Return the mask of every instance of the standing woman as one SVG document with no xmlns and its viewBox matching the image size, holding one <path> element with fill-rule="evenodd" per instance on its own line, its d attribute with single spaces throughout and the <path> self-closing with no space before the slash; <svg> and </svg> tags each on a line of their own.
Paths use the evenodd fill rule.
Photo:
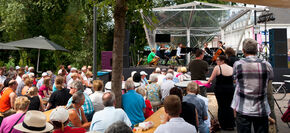
<svg viewBox="0 0 290 133">
<path fill-rule="evenodd" d="M 229 48 L 226 49 L 225 52 L 226 55 L 228 60 L 227 63 L 229 66 L 233 67 L 233 65 L 235 62 L 236 61 L 240 59 L 235 55 L 235 53 L 234 49 L 229 47 Z"/>
<path fill-rule="evenodd" d="M 233 110 L 230 106 L 233 98 L 234 91 L 233 78 L 232 79 L 233 72 L 233 68 L 225 63 L 226 59 L 225 55 L 221 55 L 217 58 L 216 62 L 217 64 L 215 67 L 209 80 L 208 79 L 208 83 L 211 83 L 216 77 L 215 95 L 217 100 L 218 106 L 218 118 L 221 128 L 225 130 L 233 130 L 235 125 L 234 118 L 234 114 Z"/>
</svg>

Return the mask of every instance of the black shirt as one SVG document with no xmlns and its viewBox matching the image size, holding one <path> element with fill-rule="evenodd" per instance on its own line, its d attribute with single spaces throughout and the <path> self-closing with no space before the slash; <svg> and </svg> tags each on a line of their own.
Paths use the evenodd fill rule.
<svg viewBox="0 0 290 133">
<path fill-rule="evenodd" d="M 187 122 L 195 126 L 197 130 L 198 128 L 196 125 L 196 118 L 195 105 L 190 103 L 184 102 L 182 102 L 182 111 L 180 115 L 180 117 L 181 117 Z"/>
<path fill-rule="evenodd" d="M 30 104 L 28 110 L 39 110 L 40 108 L 40 101 L 39 96 L 34 96 L 32 97 L 28 96 L 26 97 L 30 100 Z"/>
<path fill-rule="evenodd" d="M 189 63 L 189 70 L 191 73 L 191 79 L 194 80 L 206 80 L 206 76 L 205 76 L 208 71 L 208 63 L 206 61 L 202 60 L 195 60 L 197 59 L 193 60 Z"/>
<path fill-rule="evenodd" d="M 52 107 L 51 105 L 50 109 L 54 108 L 58 106 L 65 106 L 72 95 L 68 92 L 71 90 L 64 88 L 62 90 L 58 90 L 52 93 L 48 102 L 51 103 Z"/>
</svg>

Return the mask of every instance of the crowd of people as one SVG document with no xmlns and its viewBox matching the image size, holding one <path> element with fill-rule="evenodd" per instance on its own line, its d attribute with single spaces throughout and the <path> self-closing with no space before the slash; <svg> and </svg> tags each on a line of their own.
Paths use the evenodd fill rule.
<svg viewBox="0 0 290 133">
<path fill-rule="evenodd" d="M 186 88 L 175 87 L 175 84 L 187 80 L 206 80 L 206 75 L 209 71 L 207 62 L 203 60 L 205 52 L 199 48 L 195 53 L 195 59 L 191 60 L 188 67 L 178 67 L 175 71 L 175 68 L 171 67 L 161 69 L 157 67 L 152 74 L 148 74 L 144 71 L 138 72 L 132 72 L 132 75 L 124 82 L 126 91 L 122 93 L 122 108 L 115 108 L 116 102 L 114 93 L 109 91 L 105 91 L 103 81 L 92 79 L 91 66 L 84 66 L 79 70 L 69 65 L 66 68 L 62 65 L 56 75 L 50 71 L 43 72 L 40 78 L 36 78 L 33 67 L 22 67 L 10 68 L 8 72 L 5 67 L 0 68 L 0 107 L 1 123 L 0 132 L 6 133 L 31 132 L 46 132 L 53 131 L 54 133 L 71 132 L 102 132 L 111 133 L 116 131 L 131 132 L 134 127 L 156 112 L 163 106 L 165 110 L 165 121 L 154 132 L 161 133 L 165 132 L 172 133 L 180 132 L 185 133 L 192 133 L 196 132 L 205 133 L 209 133 L 211 129 L 211 118 L 208 111 L 207 88 L 196 82 L 189 82 Z M 214 91 L 218 105 L 218 120 L 223 130 L 233 130 L 236 126 L 238 132 L 243 133 L 251 132 L 251 127 L 253 123 L 255 132 L 263 133 L 268 131 L 268 120 L 273 120 L 269 116 L 271 110 L 267 98 L 268 81 L 273 78 L 273 71 L 271 65 L 267 62 L 259 59 L 255 56 L 257 52 L 257 42 L 252 39 L 245 39 L 243 43 L 243 52 L 246 57 L 238 60 L 234 56 L 233 49 L 226 49 L 225 55 L 219 55 L 216 60 L 216 64 L 206 84 L 216 83 Z M 49 117 L 48 123 L 43 112 L 48 110 L 52 110 Z M 136 83 L 141 84 L 136 88 Z"/>
</svg>

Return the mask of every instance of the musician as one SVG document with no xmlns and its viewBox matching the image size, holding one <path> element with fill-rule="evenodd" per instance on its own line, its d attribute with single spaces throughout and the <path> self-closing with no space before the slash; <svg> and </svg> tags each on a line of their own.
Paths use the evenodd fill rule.
<svg viewBox="0 0 290 133">
<path fill-rule="evenodd" d="M 167 65 L 168 59 L 169 61 L 168 53 L 165 52 L 169 49 L 166 47 L 165 48 L 165 44 L 161 44 L 160 47 L 159 51 L 160 49 L 160 57 L 163 59 L 165 59 L 165 64 L 163 65 Z"/>
<path fill-rule="evenodd" d="M 204 43 L 204 50 L 207 55 L 212 56 L 212 52 L 208 47 L 208 43 Z"/>
<path fill-rule="evenodd" d="M 212 61 L 216 61 L 217 57 L 219 57 L 221 55 L 225 55 L 225 47 L 223 45 L 222 41 L 218 41 L 218 46 L 219 48 L 215 53 L 212 59 Z"/>
<path fill-rule="evenodd" d="M 178 46 L 176 56 L 176 60 L 179 65 L 180 65 L 180 63 L 178 59 L 184 59 L 184 61 L 185 63 L 185 60 L 184 56 L 185 58 L 185 54 L 181 53 L 181 49 L 183 48 L 183 44 L 181 43 L 179 43 Z"/>
<path fill-rule="evenodd" d="M 157 65 L 160 58 L 156 55 L 156 49 L 154 48 L 152 48 L 151 52 L 148 56 L 147 61 L 148 62 L 150 67 L 153 65 L 157 66 L 155 65 Z"/>
</svg>

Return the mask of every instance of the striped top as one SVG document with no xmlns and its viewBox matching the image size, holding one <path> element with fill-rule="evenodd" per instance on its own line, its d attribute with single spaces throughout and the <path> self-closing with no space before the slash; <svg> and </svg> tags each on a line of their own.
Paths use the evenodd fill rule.
<svg viewBox="0 0 290 133">
<path fill-rule="evenodd" d="M 270 110 L 269 105 L 267 99 L 267 91 L 268 81 L 269 79 L 273 79 L 274 76 L 272 66 L 266 61 L 259 59 L 255 56 L 249 56 L 247 57 L 242 59 L 238 61 L 236 61 L 233 67 L 233 77 L 235 81 L 236 79 L 236 87 L 231 107 L 235 110 L 243 115 L 260 117 L 264 116 L 268 116 L 270 114 Z"/>
</svg>

